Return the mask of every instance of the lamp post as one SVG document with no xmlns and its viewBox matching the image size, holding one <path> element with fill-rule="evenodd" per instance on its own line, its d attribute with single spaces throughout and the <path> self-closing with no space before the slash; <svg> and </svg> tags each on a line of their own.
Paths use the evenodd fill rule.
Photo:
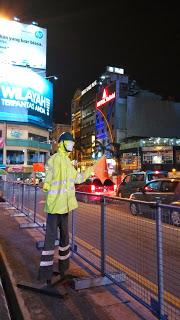
<svg viewBox="0 0 180 320">
<path fill-rule="evenodd" d="M 44 77 L 45 79 L 49 79 L 53 78 L 54 80 L 58 80 L 58 77 L 54 75 L 50 76 Z"/>
</svg>

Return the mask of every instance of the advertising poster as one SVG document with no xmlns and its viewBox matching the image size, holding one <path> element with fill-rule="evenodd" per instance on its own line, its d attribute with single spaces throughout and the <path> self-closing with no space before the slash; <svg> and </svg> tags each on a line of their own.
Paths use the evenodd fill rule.
<svg viewBox="0 0 180 320">
<path fill-rule="evenodd" d="M 25 123 L 34 124 L 45 128 L 52 129 L 53 99 L 53 84 L 49 81 L 28 68 L 14 67 L 7 66 L 5 72 L 0 74 L 0 121 L 8 121 Z"/>
<path fill-rule="evenodd" d="M 38 26 L 30 24 L 23 24 L 19 22 L 15 21 L 6 21 L 0 19 L 0 63 L 6 63 L 17 66 L 27 66 L 33 68 L 46 69 L 46 50 L 47 34 L 46 29 L 38 27 Z"/>
</svg>

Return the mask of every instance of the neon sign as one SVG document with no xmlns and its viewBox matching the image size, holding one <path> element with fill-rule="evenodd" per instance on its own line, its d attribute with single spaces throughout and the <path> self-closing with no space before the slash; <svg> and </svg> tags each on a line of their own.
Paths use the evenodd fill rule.
<svg viewBox="0 0 180 320">
<path fill-rule="evenodd" d="M 105 104 L 115 98 L 115 92 L 114 92 L 111 94 L 107 95 L 106 89 L 104 89 L 102 98 L 101 100 L 97 102 L 97 108 Z"/>
<path fill-rule="evenodd" d="M 97 85 L 97 80 L 96 80 L 87 87 L 83 90 L 82 89 L 81 96 L 83 95 L 90 90 L 95 86 Z"/>
</svg>

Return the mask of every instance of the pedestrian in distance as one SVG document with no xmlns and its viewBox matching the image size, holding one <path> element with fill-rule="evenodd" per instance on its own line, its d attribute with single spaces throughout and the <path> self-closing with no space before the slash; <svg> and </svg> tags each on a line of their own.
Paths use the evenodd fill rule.
<svg viewBox="0 0 180 320">
<path fill-rule="evenodd" d="M 84 182 L 93 172 L 98 162 L 81 173 L 76 170 L 72 164 L 69 155 L 73 150 L 74 142 L 72 134 L 68 132 L 63 132 L 58 139 L 58 148 L 57 152 L 49 158 L 46 167 L 46 172 L 43 187 L 43 191 L 46 192 L 46 201 L 44 210 L 47 214 L 46 225 L 46 232 L 45 236 L 44 247 L 41 254 L 41 258 L 39 270 L 38 279 L 43 282 L 50 282 L 53 274 L 53 265 L 55 245 L 55 241 L 57 237 L 57 233 L 58 227 L 60 236 L 58 252 L 58 267 L 60 276 L 63 278 L 69 267 L 70 250 L 68 224 L 68 218 L 69 212 L 77 208 L 78 204 L 75 195 L 75 185 Z"/>
</svg>

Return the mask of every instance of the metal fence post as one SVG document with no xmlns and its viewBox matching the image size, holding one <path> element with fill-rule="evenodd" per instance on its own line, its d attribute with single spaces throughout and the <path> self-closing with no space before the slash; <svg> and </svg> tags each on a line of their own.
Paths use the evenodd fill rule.
<svg viewBox="0 0 180 320">
<path fill-rule="evenodd" d="M 157 200 L 156 205 L 156 234 L 157 254 L 157 268 L 158 288 L 158 309 L 159 319 L 165 319 L 167 318 L 163 315 L 164 297 L 164 290 L 163 271 L 163 252 L 162 233 L 162 228 L 161 211 L 161 207 L 159 206 L 160 202 L 160 200 Z"/>
<path fill-rule="evenodd" d="M 106 253 L 105 246 L 105 238 L 106 234 L 105 229 L 105 212 L 106 214 L 105 210 L 106 200 L 104 196 L 102 196 L 101 199 L 101 275 L 104 276 L 105 272 L 105 251 Z"/>
<path fill-rule="evenodd" d="M 33 222 L 36 223 L 36 216 L 37 202 L 37 188 L 39 187 L 35 186 L 35 190 L 34 201 L 34 217 Z"/>
<path fill-rule="evenodd" d="M 14 182 L 12 183 L 13 189 L 13 195 L 11 204 L 14 205 L 15 199 L 15 189 Z"/>
<path fill-rule="evenodd" d="M 71 242 L 71 246 L 72 256 L 73 254 L 77 249 L 75 245 L 75 231 L 76 215 L 76 211 L 74 210 L 72 210 L 72 222 L 71 220 L 72 226 L 72 235 Z"/>
<path fill-rule="evenodd" d="M 22 196 L 21 203 L 21 212 L 23 212 L 24 200 L 24 184 L 22 184 L 22 193 L 21 198 Z"/>
</svg>

